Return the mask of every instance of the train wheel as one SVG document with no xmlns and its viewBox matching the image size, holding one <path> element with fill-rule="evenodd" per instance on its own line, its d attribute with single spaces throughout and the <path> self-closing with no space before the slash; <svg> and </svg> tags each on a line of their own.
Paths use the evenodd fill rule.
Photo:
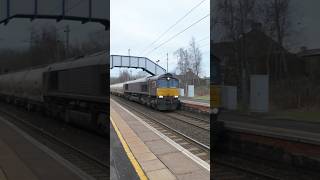
<svg viewBox="0 0 320 180">
<path fill-rule="evenodd" d="M 157 109 L 157 107 L 155 103 L 152 103 L 152 107 L 153 109 Z"/>
</svg>

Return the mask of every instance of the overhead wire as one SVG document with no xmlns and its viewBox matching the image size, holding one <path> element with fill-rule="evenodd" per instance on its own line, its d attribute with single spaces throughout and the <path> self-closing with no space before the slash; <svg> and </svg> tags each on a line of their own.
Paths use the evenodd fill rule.
<svg viewBox="0 0 320 180">
<path fill-rule="evenodd" d="M 207 39 L 210 38 L 210 35 L 207 36 L 197 41 L 196 43 L 202 42 L 202 41 Z"/>
<path fill-rule="evenodd" d="M 176 37 L 192 27 L 193 26 L 197 24 L 209 16 L 210 16 L 210 13 L 200 19 L 193 23 L 189 26 L 181 31 L 170 37 L 170 38 L 163 42 L 159 45 L 146 53 L 146 55 L 147 55 L 154 51 L 165 44 L 169 42 Z"/>
<path fill-rule="evenodd" d="M 166 59 L 166 53 L 170 54 L 171 55 L 174 53 L 172 52 L 168 53 L 170 52 L 166 51 L 162 48 L 161 48 L 158 54 L 158 57 L 160 57 L 159 59 L 161 60 Z M 207 36 L 200 38 L 200 40 L 198 40 L 194 43 L 198 44 L 203 41 L 211 37 L 209 36 L 211 35 L 207 35 Z M 196 47 L 201 50 L 202 48 L 209 45 L 209 43 L 204 43 L 206 44 L 201 44 L 198 46 Z M 188 48 L 188 46 L 183 47 L 186 48 Z"/>
<path fill-rule="evenodd" d="M 180 22 L 192 12 L 204 2 L 207 0 L 202 0 L 201 2 L 197 4 L 192 8 L 183 16 L 180 18 L 172 25 L 165 31 L 156 38 L 156 40 L 155 40 L 144 49 L 140 54 L 144 53 L 147 50 L 158 41 L 168 32 L 175 26 Z"/>
</svg>

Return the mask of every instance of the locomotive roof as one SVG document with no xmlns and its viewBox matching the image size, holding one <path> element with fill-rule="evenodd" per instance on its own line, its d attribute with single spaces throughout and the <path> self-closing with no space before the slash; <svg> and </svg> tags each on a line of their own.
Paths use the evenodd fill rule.
<svg viewBox="0 0 320 180">
<path fill-rule="evenodd" d="M 50 71 L 54 71 L 68 69 L 76 68 L 80 67 L 96 65 L 107 65 L 108 63 L 108 57 L 106 51 L 84 57 L 76 60 L 61 62 L 55 63 L 53 64 L 48 66 L 48 67 Z"/>
<path fill-rule="evenodd" d="M 110 85 L 111 89 L 113 87 L 122 87 L 124 83 L 117 83 L 116 84 L 112 84 Z"/>
<path fill-rule="evenodd" d="M 79 58 L 70 60 L 68 61 L 61 62 L 57 62 L 52 64 L 45 64 L 37 66 L 32 67 L 30 68 L 22 69 L 15 71 L 7 72 L 9 73 L 0 74 L 0 76 L 9 75 L 17 73 L 31 71 L 39 69 L 48 69 L 51 71 L 69 69 L 74 68 L 87 66 L 94 65 L 103 65 L 103 64 L 107 65 L 108 63 L 108 58 L 106 50 L 101 52 L 97 53 Z"/>
<path fill-rule="evenodd" d="M 154 76 L 149 77 L 150 80 L 161 79 L 159 78 L 164 78 L 168 77 L 176 79 L 171 73 L 167 73 L 165 74 Z"/>
<path fill-rule="evenodd" d="M 129 84 L 134 83 L 145 82 L 149 80 L 155 80 L 165 77 L 165 78 L 168 77 L 176 79 L 172 74 L 168 73 L 160 75 L 145 77 L 134 80 L 128 81 L 121 83 L 117 83 L 120 84 Z"/>
</svg>

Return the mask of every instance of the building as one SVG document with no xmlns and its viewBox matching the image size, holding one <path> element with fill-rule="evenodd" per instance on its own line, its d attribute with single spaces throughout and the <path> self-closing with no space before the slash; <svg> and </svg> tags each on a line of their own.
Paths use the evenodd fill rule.
<svg viewBox="0 0 320 180">
<path fill-rule="evenodd" d="M 320 77 L 320 70 L 319 72 L 320 64 L 320 49 L 307 49 L 306 47 L 302 47 L 300 53 L 299 51 L 298 56 L 304 61 L 305 65 L 305 71 L 308 78 L 315 79 L 319 79 Z"/>
<path fill-rule="evenodd" d="M 292 77 L 301 75 L 301 68 L 303 64 L 295 54 L 289 52 L 273 39 L 263 32 L 261 24 L 257 23 L 253 23 L 251 30 L 243 35 L 236 41 L 229 41 L 214 43 L 211 44 L 211 50 L 216 57 L 220 59 L 222 82 L 227 85 L 239 85 L 239 78 L 241 74 L 241 61 L 247 62 L 246 66 L 248 74 L 268 74 L 271 79 L 277 79 L 285 77 Z"/>
</svg>

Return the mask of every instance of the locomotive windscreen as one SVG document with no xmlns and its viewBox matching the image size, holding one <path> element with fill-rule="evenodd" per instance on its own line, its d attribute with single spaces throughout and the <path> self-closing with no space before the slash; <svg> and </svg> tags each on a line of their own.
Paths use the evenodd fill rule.
<svg viewBox="0 0 320 180">
<path fill-rule="evenodd" d="M 172 79 L 167 80 L 169 79 L 159 79 L 157 82 L 158 87 L 163 88 L 178 88 L 179 82 L 178 80 L 174 79 L 170 78 Z"/>
</svg>

